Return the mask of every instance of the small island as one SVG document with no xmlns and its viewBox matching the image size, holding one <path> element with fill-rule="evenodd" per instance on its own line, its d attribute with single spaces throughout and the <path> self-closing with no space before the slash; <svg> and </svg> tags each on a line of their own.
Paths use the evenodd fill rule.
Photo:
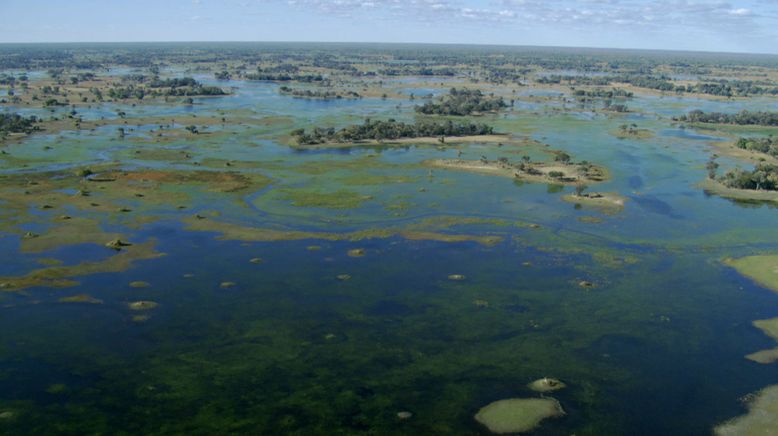
<svg viewBox="0 0 778 436">
<path fill-rule="evenodd" d="M 313 146 L 320 145 L 335 146 L 352 145 L 372 141 L 379 144 L 385 141 L 393 141 L 406 139 L 431 138 L 440 143 L 446 143 L 446 137 L 473 137 L 494 135 L 494 128 L 485 124 L 457 122 L 448 121 L 444 122 L 420 121 L 410 124 L 390 119 L 386 121 L 374 121 L 368 118 L 360 125 L 352 125 L 341 129 L 316 127 L 309 131 L 302 128 L 290 132 L 296 146 Z"/>
<path fill-rule="evenodd" d="M 585 161 L 577 163 L 571 162 L 571 158 L 566 152 L 556 152 L 555 162 L 533 162 L 527 155 L 518 163 L 511 162 L 508 158 L 502 157 L 495 160 L 489 160 L 483 157 L 479 160 L 451 159 L 439 159 L 424 161 L 425 165 L 432 167 L 451 169 L 476 173 L 496 175 L 514 178 L 523 181 L 534 183 L 551 183 L 561 185 L 573 186 L 585 183 L 598 183 L 608 179 L 608 174 L 606 169 Z"/>
<path fill-rule="evenodd" d="M 479 90 L 475 90 L 451 88 L 448 94 L 444 96 L 435 102 L 428 102 L 415 108 L 416 112 L 428 115 L 436 115 L 459 116 L 475 115 L 490 112 L 496 112 L 508 106 L 502 97 L 489 96 L 485 95 Z"/>
</svg>

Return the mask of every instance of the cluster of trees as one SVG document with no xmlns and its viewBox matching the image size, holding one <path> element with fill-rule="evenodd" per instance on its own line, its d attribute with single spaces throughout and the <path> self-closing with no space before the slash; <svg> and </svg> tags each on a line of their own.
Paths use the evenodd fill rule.
<svg viewBox="0 0 778 436">
<path fill-rule="evenodd" d="M 175 78 L 167 79 L 161 79 L 158 77 L 156 77 L 148 83 L 148 87 L 155 88 L 171 88 L 188 87 L 192 87 L 203 86 L 192 77 Z"/>
<path fill-rule="evenodd" d="M 699 110 L 694 110 L 688 114 L 673 119 L 677 121 L 695 123 L 712 123 L 725 124 L 748 125 L 773 126 L 778 126 L 778 112 L 764 112 L 762 111 L 752 112 L 745 110 L 735 114 L 730 114 L 715 112 L 706 112 Z"/>
<path fill-rule="evenodd" d="M 771 136 L 763 138 L 740 138 L 735 145 L 739 148 L 758 152 L 770 155 L 774 157 L 778 157 L 778 140 L 771 135 Z"/>
<path fill-rule="evenodd" d="M 632 75 L 626 74 L 615 76 L 565 76 L 557 75 L 543 76 L 536 79 L 539 84 L 559 84 L 566 83 L 572 85 L 606 86 L 616 83 L 625 83 L 642 88 L 679 93 L 698 93 L 702 94 L 728 97 L 756 95 L 778 95 L 778 88 L 769 84 L 752 81 L 729 80 L 723 79 L 685 85 L 676 85 L 669 76 L 662 75 L 658 76 L 646 75 Z"/>
<path fill-rule="evenodd" d="M 299 98 L 320 99 L 341 99 L 345 98 L 350 99 L 358 99 L 363 97 L 359 93 L 352 91 L 332 91 L 324 90 L 296 89 L 285 86 L 281 86 L 279 90 L 282 94 L 284 94 Z"/>
<path fill-rule="evenodd" d="M 9 85 L 13 87 L 17 82 L 28 82 L 28 77 L 26 74 L 22 74 L 17 77 L 12 75 L 9 75 L 4 73 L 0 73 L 0 85 Z"/>
<path fill-rule="evenodd" d="M 700 83 L 692 85 L 687 85 L 684 91 L 691 93 L 699 93 L 711 95 L 731 97 L 736 96 L 765 95 L 778 95 L 778 87 L 770 86 L 766 86 L 757 82 L 751 81 L 727 80 L 720 80 L 708 83 Z"/>
<path fill-rule="evenodd" d="M 615 88 L 609 90 L 607 89 L 597 88 L 598 89 L 586 90 L 579 89 L 574 91 L 573 95 L 579 99 L 584 98 L 603 98 L 607 99 L 620 98 L 631 98 L 635 95 L 632 92 L 621 89 Z"/>
<path fill-rule="evenodd" d="M 493 127 L 484 124 L 468 123 L 455 123 L 449 120 L 445 122 L 417 121 L 413 124 L 409 124 L 391 119 L 384 121 L 373 121 L 367 118 L 363 124 L 349 126 L 341 129 L 316 127 L 308 133 L 305 129 L 297 129 L 291 133 L 300 145 L 309 145 L 330 142 L 349 142 L 363 140 L 387 140 L 407 138 L 458 136 L 493 134 Z"/>
<path fill-rule="evenodd" d="M 447 95 L 443 97 L 437 102 L 428 102 L 420 106 L 416 106 L 415 110 L 420 113 L 425 114 L 465 116 L 477 112 L 487 112 L 496 111 L 508 106 L 502 97 L 486 96 L 479 90 L 458 89 L 452 88 Z"/>
<path fill-rule="evenodd" d="M 147 96 L 155 97 L 164 96 L 214 96 L 227 95 L 221 87 L 205 86 L 191 77 L 164 79 L 165 80 L 155 77 L 144 86 L 129 85 L 125 87 L 116 87 L 110 88 L 107 92 L 108 97 L 115 100 L 122 100 L 131 98 L 142 99 Z M 145 81 L 145 76 L 136 77 L 141 81 Z"/>
<path fill-rule="evenodd" d="M 416 66 L 406 66 L 401 68 L 388 68 L 380 70 L 379 74 L 386 76 L 435 76 L 452 77 L 457 75 L 457 69 L 450 67 L 440 67 L 434 68 L 423 66 L 422 67 Z"/>
<path fill-rule="evenodd" d="M 286 82 L 291 81 L 308 83 L 321 82 L 325 80 L 321 74 L 299 74 L 277 73 L 258 72 L 245 75 L 245 79 L 253 81 L 275 81 Z"/>
<path fill-rule="evenodd" d="M 14 114 L 0 113 L 0 135 L 4 136 L 9 133 L 32 133 L 40 128 L 36 125 L 38 121 L 37 117 L 33 116 L 28 117 L 24 117 L 18 114 Z"/>
<path fill-rule="evenodd" d="M 735 169 L 726 173 L 720 180 L 725 185 L 731 188 L 755 190 L 769 190 L 774 191 L 778 190 L 778 165 L 764 163 L 760 163 L 751 171 L 740 169 Z"/>
</svg>

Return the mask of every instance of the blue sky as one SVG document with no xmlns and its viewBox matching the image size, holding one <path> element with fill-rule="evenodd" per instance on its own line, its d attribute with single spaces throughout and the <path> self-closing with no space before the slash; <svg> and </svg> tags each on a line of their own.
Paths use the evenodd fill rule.
<svg viewBox="0 0 778 436">
<path fill-rule="evenodd" d="M 778 0 L 720 1 L 716 0 L 311 0 L 70 0 L 0 0 L 0 14 L 4 17 L 0 29 L 0 42 L 145 41 L 343 41 L 461 43 L 646 48 L 778 53 Z"/>
</svg>

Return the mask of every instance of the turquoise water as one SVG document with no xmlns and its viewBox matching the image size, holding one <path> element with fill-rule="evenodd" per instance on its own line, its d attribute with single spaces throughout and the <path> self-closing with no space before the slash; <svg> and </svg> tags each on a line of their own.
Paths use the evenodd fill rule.
<svg viewBox="0 0 778 436">
<path fill-rule="evenodd" d="M 10 434 L 172 433 L 353 434 L 483 434 L 471 416 L 483 405 L 498 399 L 534 395 L 524 385 L 545 375 L 563 380 L 570 387 L 555 394 L 568 415 L 542 424 L 536 434 L 708 434 L 714 425 L 743 412 L 739 397 L 778 381 L 774 368 L 747 361 L 742 356 L 774 345 L 750 321 L 778 316 L 778 298 L 719 263 L 722 258 L 778 249 L 773 208 L 745 207 L 704 193 L 694 185 L 703 179 L 714 136 L 674 126 L 669 118 L 697 108 L 730 112 L 745 108 L 776 109 L 775 101 L 724 102 L 639 96 L 628 104 L 641 112 L 626 116 L 658 134 L 646 140 L 623 140 L 609 134 L 626 120 L 581 110 L 535 114 L 520 105 L 507 116 L 483 117 L 501 131 L 533 139 L 609 168 L 613 179 L 589 189 L 627 196 L 624 212 L 610 216 L 560 200 L 573 189 L 515 183 L 512 179 L 425 168 L 424 159 L 455 158 L 460 149 L 466 158 L 549 158 L 543 147 L 487 144 L 357 148 L 300 153 L 280 143 L 277 137 L 297 127 L 350 124 L 366 117 L 413 119 L 412 104 L 380 99 L 309 101 L 281 96 L 272 83 L 231 81 L 233 96 L 196 99 L 195 106 L 106 104 L 78 110 L 85 119 L 104 119 L 106 125 L 94 130 L 39 134 L 5 148 L 13 158 L 0 161 L 0 174 L 61 170 L 117 160 L 126 168 L 193 169 L 192 161 L 209 170 L 225 171 L 208 162 L 225 159 L 244 164 L 239 171 L 266 175 L 271 186 L 233 198 L 205 191 L 194 196 L 192 208 L 178 211 L 168 205 L 146 206 L 143 213 L 159 218 L 147 225 L 74 209 L 68 214 L 99 219 L 104 230 L 124 233 L 135 244 L 153 240 L 164 257 L 139 261 L 126 271 L 79 276 L 77 286 L 65 289 L 37 287 L 0 296 L 0 411 L 12 411 L 15 417 L 0 421 L 0 432 Z M 221 240 L 218 233 L 187 231 L 181 221 L 198 212 L 219 211 L 218 220 L 247 226 L 341 233 L 366 229 L 404 228 L 434 217 L 473 217 L 540 224 L 540 229 L 483 222 L 441 229 L 442 233 L 502 236 L 500 243 L 413 241 L 396 236 L 352 242 L 319 240 L 252 242 Z M 71 245 L 40 253 L 22 253 L 19 231 L 0 233 L 0 276 L 19 276 L 41 267 L 36 260 L 53 257 L 69 265 L 106 258 L 114 253 L 97 244 Z M 118 109 L 132 118 L 165 116 L 185 126 L 192 115 L 221 114 L 257 121 L 208 127 L 206 134 L 156 144 L 148 140 L 152 125 L 134 127 L 124 140 L 117 139 Z M 351 191 L 371 198 L 351 210 L 294 206 L 286 194 L 290 189 L 311 192 Z M 15 228 L 45 233 L 58 211 L 35 211 Z M 131 152 L 160 148 L 191 153 L 191 162 L 144 158 Z M 160 303 L 146 322 L 134 322 L 125 304 L 140 299 Z M 103 301 L 100 305 L 58 303 L 59 297 L 86 293 Z M 402 178 L 394 182 L 362 183 L 371 175 Z M 354 247 L 367 251 L 360 259 L 346 255 Z M 150 288 L 130 288 L 132 281 L 149 281 Z M 277 124 L 258 124 L 270 116 L 285 118 Z M 398 420 L 398 411 L 412 411 L 412 419 Z M 447 280 L 450 274 L 465 274 L 464 282 Z M 599 225 L 579 220 L 585 217 L 600 218 Z M 582 279 L 597 286 L 582 290 Z"/>
</svg>

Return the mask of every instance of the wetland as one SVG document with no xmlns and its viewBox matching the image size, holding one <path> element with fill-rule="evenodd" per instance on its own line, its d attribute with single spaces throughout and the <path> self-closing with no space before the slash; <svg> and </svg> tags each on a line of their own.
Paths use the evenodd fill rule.
<svg viewBox="0 0 778 436">
<path fill-rule="evenodd" d="M 561 435 L 754 434 L 777 427 L 778 185 L 776 158 L 778 56 L 763 56 L 479 46 L 267 43 L 0 45 L 0 434 L 505 434 Z"/>
</svg>

